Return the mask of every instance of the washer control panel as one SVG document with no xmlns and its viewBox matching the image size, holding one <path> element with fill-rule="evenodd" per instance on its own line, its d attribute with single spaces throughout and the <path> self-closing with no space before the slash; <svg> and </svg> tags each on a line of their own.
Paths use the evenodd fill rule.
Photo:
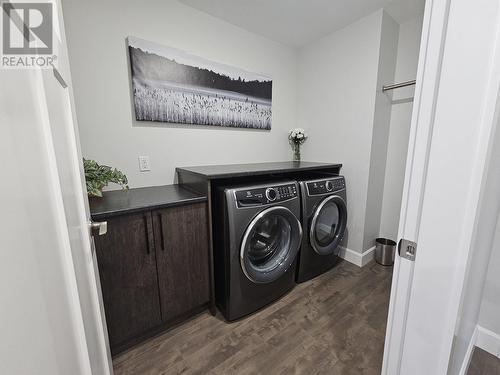
<svg viewBox="0 0 500 375">
<path fill-rule="evenodd" d="M 307 187 L 309 195 L 321 195 L 326 194 L 344 189 L 345 189 L 345 181 L 344 177 L 340 176 L 334 178 L 322 180 L 312 181 L 307 183 Z"/>
<path fill-rule="evenodd" d="M 238 207 L 261 205 L 280 202 L 283 201 L 298 197 L 297 185 L 293 183 L 288 184 L 253 188 L 237 190 L 235 193 Z"/>
</svg>

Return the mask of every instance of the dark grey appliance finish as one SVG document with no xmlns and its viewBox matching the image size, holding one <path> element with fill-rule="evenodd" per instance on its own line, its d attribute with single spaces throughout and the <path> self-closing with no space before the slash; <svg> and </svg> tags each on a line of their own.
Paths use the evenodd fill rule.
<svg viewBox="0 0 500 375">
<path fill-rule="evenodd" d="M 219 187 L 217 192 L 219 196 L 218 205 L 215 209 L 217 219 L 214 246 L 215 264 L 216 302 L 221 312 L 228 321 L 232 321 L 254 312 L 279 298 L 294 287 L 296 258 L 301 244 L 302 232 L 300 221 L 300 205 L 299 188 L 297 182 L 282 182 L 271 184 L 230 188 Z"/>
<path fill-rule="evenodd" d="M 347 223 L 346 188 L 344 176 L 299 181 L 301 195 L 302 211 L 302 223 L 304 234 L 297 269 L 297 282 L 303 282 L 311 279 L 333 268 L 338 261 L 339 245 L 345 233 Z"/>
<path fill-rule="evenodd" d="M 176 168 L 177 180 L 178 184 L 194 192 L 208 197 L 208 213 L 210 256 L 210 267 L 211 299 L 210 311 L 214 315 L 216 314 L 215 299 L 215 284 L 213 262 L 214 226 L 213 222 L 217 219 L 213 209 L 217 204 L 217 187 L 233 184 L 245 184 L 266 183 L 266 181 L 287 180 L 304 180 L 308 178 L 316 178 L 327 175 L 338 175 L 343 164 L 329 163 L 303 162 L 279 162 L 248 164 L 242 164 L 188 167 Z"/>
<path fill-rule="evenodd" d="M 114 355 L 182 321 L 207 308 L 210 303 L 210 286 L 207 205 L 204 199 L 200 201 L 191 198 L 180 201 L 166 200 L 171 197 L 167 194 L 164 200 L 153 199 L 154 206 L 141 206 L 140 213 L 135 205 L 130 211 L 111 212 L 108 216 L 99 210 L 95 211 L 95 203 L 90 204 L 93 219 L 108 221 L 108 233 L 94 238 L 109 339 L 112 353 Z M 104 194 L 99 206 L 113 207 L 112 202 L 106 202 L 110 192 Z M 180 192 L 176 187 L 171 189 L 162 187 L 163 192 Z M 126 190 L 112 193 L 127 195 Z M 148 190 L 143 188 L 141 195 Z M 193 193 L 185 192 L 192 197 Z"/>
</svg>

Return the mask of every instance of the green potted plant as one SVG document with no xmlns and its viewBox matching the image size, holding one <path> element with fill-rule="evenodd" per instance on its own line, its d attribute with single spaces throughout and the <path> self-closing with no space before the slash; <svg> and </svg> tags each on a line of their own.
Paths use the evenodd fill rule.
<svg viewBox="0 0 500 375">
<path fill-rule="evenodd" d="M 115 183 L 119 185 L 124 189 L 128 189 L 128 181 L 125 174 L 115 168 L 104 165 L 100 165 L 94 160 L 84 159 L 83 160 L 87 191 L 90 197 L 102 197 L 102 189 L 110 183 Z"/>
</svg>

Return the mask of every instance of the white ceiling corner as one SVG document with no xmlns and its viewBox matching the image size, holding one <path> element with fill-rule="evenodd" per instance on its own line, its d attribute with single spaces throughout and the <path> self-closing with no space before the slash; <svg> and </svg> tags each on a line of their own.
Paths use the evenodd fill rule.
<svg viewBox="0 0 500 375">
<path fill-rule="evenodd" d="M 394 19 L 400 23 L 415 17 L 423 13 L 425 0 L 178 0 L 182 3 L 254 33 L 287 45 L 299 47 L 322 37 L 380 9 L 384 8 Z"/>
</svg>

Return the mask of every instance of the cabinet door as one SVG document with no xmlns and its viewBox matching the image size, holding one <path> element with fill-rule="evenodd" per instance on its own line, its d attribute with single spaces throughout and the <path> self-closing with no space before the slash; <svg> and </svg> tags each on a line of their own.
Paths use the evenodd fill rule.
<svg viewBox="0 0 500 375">
<path fill-rule="evenodd" d="M 151 212 L 127 215 L 108 219 L 108 229 L 107 234 L 94 237 L 95 243 L 107 325 L 111 349 L 115 353 L 122 350 L 127 341 L 131 340 L 161 323 L 161 318 L 155 254 L 154 236 Z"/>
<path fill-rule="evenodd" d="M 153 211 L 153 217 L 155 224 L 155 238 L 158 243 L 156 247 L 162 318 L 164 322 L 178 317 L 209 301 L 209 261 L 206 204 L 202 203 Z"/>
</svg>

